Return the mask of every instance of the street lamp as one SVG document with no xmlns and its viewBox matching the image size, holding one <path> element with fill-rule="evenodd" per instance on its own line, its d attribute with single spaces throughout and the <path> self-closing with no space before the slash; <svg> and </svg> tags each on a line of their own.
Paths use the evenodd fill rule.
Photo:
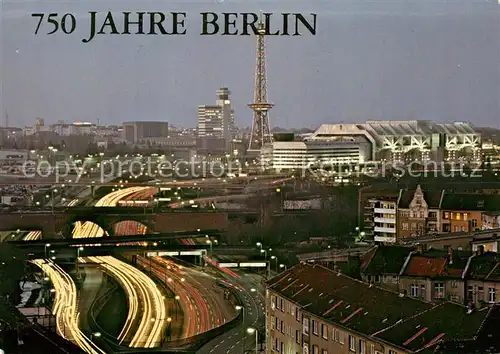
<svg viewBox="0 0 500 354">
<path fill-rule="evenodd" d="M 287 266 L 284 264 L 280 264 L 279 267 L 283 269 L 284 268 L 285 272 L 287 270 Z"/>
<path fill-rule="evenodd" d="M 80 251 L 83 251 L 84 249 L 85 248 L 81 246 L 77 248 L 77 256 L 76 260 L 77 268 L 77 276 L 79 280 L 80 278 L 80 265 L 79 263 Z"/>
<path fill-rule="evenodd" d="M 243 329 L 245 326 L 245 311 L 244 307 L 238 305 L 234 307 L 237 311 L 241 311 L 242 315 L 242 323 Z M 245 335 L 243 330 L 242 334 L 242 338 L 243 354 L 245 351 Z"/>
<path fill-rule="evenodd" d="M 255 353 L 258 354 L 258 331 L 254 328 L 247 328 L 247 333 L 251 335 L 254 333 L 255 333 L 255 342 L 256 340 L 255 347 Z"/>
<path fill-rule="evenodd" d="M 46 259 L 47 257 L 47 247 L 48 249 L 51 245 L 52 244 L 49 243 L 45 244 L 44 249 L 44 253 Z"/>
<path fill-rule="evenodd" d="M 262 252 L 262 243 L 261 242 L 257 242 L 256 244 L 258 248 L 259 247 Z"/>
<path fill-rule="evenodd" d="M 261 248 L 260 253 L 265 255 L 265 260 L 267 260 L 267 251 L 262 249 Z"/>
<path fill-rule="evenodd" d="M 93 338 L 97 338 L 101 337 L 101 333 L 99 332 L 94 332 L 96 333 L 92 333 L 91 332 L 90 337 L 91 342 Z"/>
<path fill-rule="evenodd" d="M 278 257 L 273 255 L 272 257 L 271 255 L 271 260 L 275 260 L 276 264 L 276 273 L 278 273 Z"/>
<path fill-rule="evenodd" d="M 213 242 L 210 240 L 206 240 L 206 243 L 210 245 L 210 256 L 212 256 L 212 246 Z"/>
</svg>

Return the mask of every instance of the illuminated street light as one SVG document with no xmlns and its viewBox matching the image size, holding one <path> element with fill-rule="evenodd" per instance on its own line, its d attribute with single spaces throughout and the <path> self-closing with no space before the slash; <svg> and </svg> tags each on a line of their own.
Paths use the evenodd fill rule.
<svg viewBox="0 0 500 354">
<path fill-rule="evenodd" d="M 247 333 L 251 335 L 254 333 L 255 333 L 255 342 L 256 340 L 255 347 L 255 353 L 258 354 L 258 331 L 254 328 L 247 328 Z"/>
<path fill-rule="evenodd" d="M 243 328 L 245 325 L 245 310 L 243 306 L 238 305 L 234 307 L 237 311 L 241 311 L 242 315 L 242 320 Z M 243 331 L 242 333 L 242 337 L 243 353 L 245 352 L 245 335 Z"/>
</svg>

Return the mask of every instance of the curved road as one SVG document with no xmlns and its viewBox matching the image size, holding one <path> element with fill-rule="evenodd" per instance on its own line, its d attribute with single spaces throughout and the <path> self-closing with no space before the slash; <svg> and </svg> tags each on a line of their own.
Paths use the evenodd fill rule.
<svg viewBox="0 0 500 354">
<path fill-rule="evenodd" d="M 227 273 L 215 270 L 213 275 L 219 279 L 223 278 L 228 284 L 232 284 L 235 290 L 239 291 L 239 294 L 243 301 L 244 315 L 244 322 L 235 328 L 220 336 L 214 339 L 202 347 L 197 353 L 202 354 L 225 354 L 242 353 L 246 350 L 251 350 L 255 348 L 255 336 L 247 334 L 247 328 L 251 327 L 258 329 L 265 325 L 265 297 L 264 299 L 265 290 L 260 282 L 260 277 L 253 275 L 239 273 L 240 278 L 230 277 Z"/>
</svg>

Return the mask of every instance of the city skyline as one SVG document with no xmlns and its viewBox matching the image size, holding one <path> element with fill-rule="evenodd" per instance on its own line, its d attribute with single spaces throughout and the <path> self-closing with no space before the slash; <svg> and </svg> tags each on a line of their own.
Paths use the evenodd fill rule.
<svg viewBox="0 0 500 354">
<path fill-rule="evenodd" d="M 266 45 L 270 102 L 276 105 L 270 113 L 271 127 L 318 127 L 321 123 L 340 122 L 361 122 L 371 119 L 389 120 L 430 119 L 437 122 L 469 121 L 478 126 L 499 126 L 500 83 L 498 79 L 499 43 L 498 5 L 494 2 L 417 3 L 407 1 L 399 3 L 353 3 L 335 2 L 335 7 L 318 2 L 306 5 L 290 1 L 287 11 L 318 12 L 318 35 L 292 38 L 268 37 Z M 110 8 L 114 11 L 137 10 L 137 2 L 109 2 L 97 4 L 66 4 L 59 9 L 42 0 L 36 4 L 4 2 L 2 24 L 5 33 L 15 33 L 2 38 L 2 114 L 7 111 L 12 126 L 32 125 L 36 117 L 43 117 L 49 125 L 59 120 L 100 122 L 104 124 L 119 124 L 128 120 L 160 120 L 176 126 L 196 126 L 197 106 L 212 101 L 214 90 L 226 86 L 233 92 L 232 99 L 237 126 L 251 126 L 252 112 L 246 105 L 252 101 L 255 64 L 255 37 L 201 37 L 197 35 L 164 38 L 111 36 L 98 38 L 87 45 L 80 43 L 80 36 L 34 36 L 35 23 L 29 12 L 72 12 L 80 22 L 87 11 L 104 11 Z M 140 9 L 163 11 L 183 10 L 189 13 L 203 11 L 233 12 L 250 11 L 283 11 L 283 6 L 270 1 L 258 6 L 229 1 L 218 3 L 205 1 L 194 3 L 170 3 L 170 7 L 147 2 Z"/>
</svg>

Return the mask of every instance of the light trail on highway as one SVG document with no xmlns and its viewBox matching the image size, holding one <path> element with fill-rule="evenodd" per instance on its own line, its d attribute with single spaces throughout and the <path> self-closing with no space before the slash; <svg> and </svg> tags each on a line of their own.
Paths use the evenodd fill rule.
<svg viewBox="0 0 500 354">
<path fill-rule="evenodd" d="M 57 330 L 58 334 L 67 339 L 72 341 L 89 354 L 107 354 L 89 339 L 80 329 L 78 324 L 79 314 L 77 311 L 77 291 L 76 286 L 70 275 L 65 272 L 60 266 L 48 260 L 34 260 L 33 263 L 42 269 L 48 276 L 54 287 L 55 295 L 54 303 L 52 312 L 55 313 Z"/>
<path fill-rule="evenodd" d="M 203 273 L 193 269 L 181 266 L 170 260 L 159 257 L 152 257 L 148 258 L 139 256 L 136 261 L 144 268 L 148 269 L 167 285 L 183 304 L 184 316 L 183 338 L 191 337 L 208 331 L 221 325 L 236 316 L 234 309 L 227 303 L 222 294 L 216 294 L 213 289 L 215 284 L 212 278 Z"/>
<path fill-rule="evenodd" d="M 97 263 L 119 281 L 126 293 L 129 304 L 129 309 L 127 319 L 118 339 L 121 343 L 130 337 L 129 347 L 137 347 L 152 348 L 161 344 L 167 323 L 167 311 L 164 297 L 153 281 L 143 273 L 131 266 L 112 257 L 106 256 L 104 257 L 88 257 L 88 260 Z M 133 187 L 113 192 L 100 199 L 96 204 L 97 207 L 115 207 L 119 200 L 131 194 L 150 187 Z M 104 230 L 94 223 L 86 222 L 84 223 L 76 223 L 73 232 L 74 238 L 104 237 Z M 133 332 L 136 324 L 138 329 Z M 87 259 L 82 259 L 84 263 Z"/>
</svg>

